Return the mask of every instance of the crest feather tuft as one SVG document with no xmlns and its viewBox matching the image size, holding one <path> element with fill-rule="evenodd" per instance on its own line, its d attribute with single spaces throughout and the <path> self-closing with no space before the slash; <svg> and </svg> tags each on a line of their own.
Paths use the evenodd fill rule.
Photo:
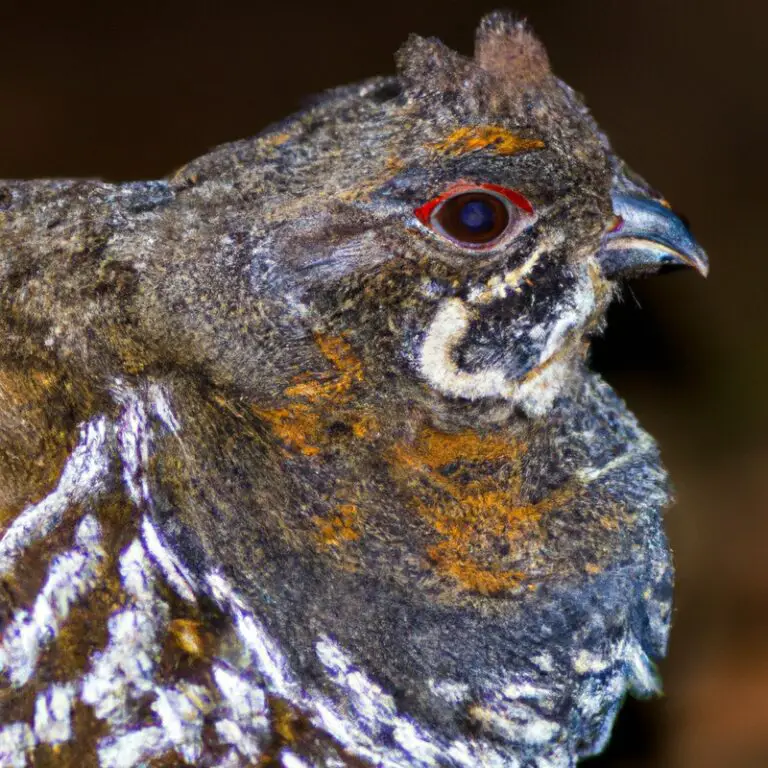
<svg viewBox="0 0 768 768">
<path fill-rule="evenodd" d="M 545 48 L 524 20 L 517 19 L 509 12 L 495 12 L 488 15 L 481 20 L 476 33 L 475 60 L 480 67 L 510 85 L 526 87 L 540 87 L 546 85 L 553 77 Z"/>
</svg>

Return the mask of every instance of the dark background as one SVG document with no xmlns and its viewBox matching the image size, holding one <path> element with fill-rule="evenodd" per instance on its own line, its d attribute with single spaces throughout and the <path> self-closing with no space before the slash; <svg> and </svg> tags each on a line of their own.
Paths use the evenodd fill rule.
<svg viewBox="0 0 768 768">
<path fill-rule="evenodd" d="M 659 441 L 678 490 L 678 503 L 667 519 L 678 568 L 676 615 L 669 659 L 663 664 L 666 698 L 646 703 L 630 702 L 622 713 L 611 748 L 593 766 L 768 767 L 768 399 L 764 382 L 768 359 L 768 255 L 765 244 L 768 125 L 767 76 L 768 6 L 751 0 L 731 0 L 726 4 L 666 0 L 573 2 L 519 0 L 512 8 L 529 18 L 547 44 L 557 74 L 583 93 L 620 153 L 692 220 L 694 231 L 709 252 L 713 268 L 708 281 L 683 272 L 632 285 L 612 311 L 610 329 L 595 351 L 595 362 Z M 470 54 L 475 23 L 495 3 L 410 0 L 341 4 L 306 2 L 179 2 L 25 3 L 0 0 L 0 177 L 94 176 L 114 180 L 160 177 L 218 143 L 250 135 L 299 107 L 303 98 L 325 88 L 393 71 L 392 55 L 410 32 L 438 36 L 451 46 Z"/>
</svg>

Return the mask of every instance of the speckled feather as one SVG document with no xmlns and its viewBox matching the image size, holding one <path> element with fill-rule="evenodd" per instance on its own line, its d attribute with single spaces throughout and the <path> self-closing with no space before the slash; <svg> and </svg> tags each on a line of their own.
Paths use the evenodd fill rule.
<svg viewBox="0 0 768 768">
<path fill-rule="evenodd" d="M 113 185 L 96 182 L 9 182 L 0 189 L 0 623 L 0 763 L 125 766 L 149 764 L 328 766 L 567 766 L 602 749 L 623 696 L 657 690 L 653 661 L 664 654 L 669 623 L 672 571 L 660 516 L 670 497 L 656 446 L 609 387 L 587 368 L 588 339 L 600 330 L 615 284 L 602 274 L 598 256 L 613 217 L 610 192 L 625 171 L 576 95 L 551 74 L 544 49 L 524 25 L 496 13 L 481 23 L 475 59 L 463 58 L 436 41 L 413 37 L 398 54 L 398 76 L 331 91 L 305 111 L 253 138 L 216 149 L 164 181 Z M 501 247 L 468 254 L 418 222 L 412 212 L 459 180 L 518 189 L 536 210 L 530 225 Z"/>
</svg>

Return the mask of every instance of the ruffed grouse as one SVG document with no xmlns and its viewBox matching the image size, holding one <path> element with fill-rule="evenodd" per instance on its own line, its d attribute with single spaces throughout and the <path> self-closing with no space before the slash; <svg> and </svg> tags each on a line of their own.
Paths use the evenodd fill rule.
<svg viewBox="0 0 768 768">
<path fill-rule="evenodd" d="M 706 257 L 665 201 L 619 160 L 575 93 L 552 75 L 542 46 L 524 24 L 497 13 L 481 21 L 474 59 L 463 58 L 436 41 L 412 37 L 397 55 L 398 75 L 332 91 L 306 110 L 256 137 L 216 149 L 164 181 L 115 185 L 88 181 L 9 182 L 0 186 L 0 764 L 7 765 L 381 766 L 567 766 L 603 748 L 623 695 L 655 690 L 653 660 L 663 655 L 669 627 L 672 571 L 660 517 L 669 497 L 656 446 L 609 387 L 586 366 L 590 337 L 599 332 L 618 280 L 683 263 L 706 273 Z"/>
</svg>

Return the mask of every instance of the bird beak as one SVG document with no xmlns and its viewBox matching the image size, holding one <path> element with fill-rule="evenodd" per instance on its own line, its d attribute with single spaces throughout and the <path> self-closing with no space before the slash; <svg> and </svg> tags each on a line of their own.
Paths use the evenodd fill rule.
<svg viewBox="0 0 768 768">
<path fill-rule="evenodd" d="M 665 267 L 693 267 L 705 278 L 710 268 L 705 252 L 692 236 L 684 221 L 661 202 L 654 198 L 614 191 L 612 198 L 615 217 L 613 226 L 606 234 L 598 258 L 604 275 L 609 278 L 636 277 L 655 273 Z"/>
</svg>

